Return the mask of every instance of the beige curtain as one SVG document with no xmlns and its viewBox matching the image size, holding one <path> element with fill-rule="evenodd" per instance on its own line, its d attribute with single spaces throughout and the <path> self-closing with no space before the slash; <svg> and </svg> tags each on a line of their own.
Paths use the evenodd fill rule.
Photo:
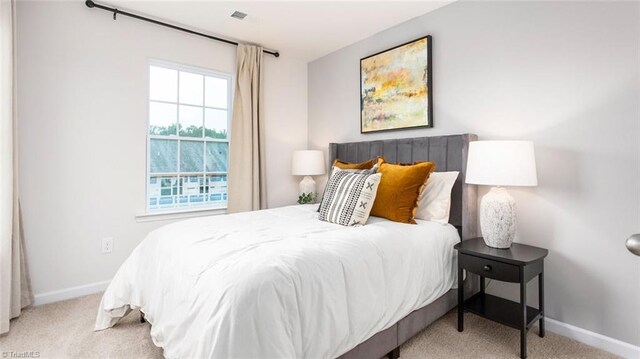
<svg viewBox="0 0 640 359">
<path fill-rule="evenodd" d="M 18 181 L 16 141 L 17 135 L 15 96 L 15 71 L 14 67 L 15 59 L 15 2 L 11 0 L 0 0 L 0 334 L 8 332 L 10 319 L 17 317 L 20 313 L 21 309 L 31 303 L 31 297 L 24 255 L 18 195 Z"/>
<path fill-rule="evenodd" d="M 266 195 L 264 118 L 262 114 L 262 61 L 263 49 L 257 46 L 240 44 L 237 49 L 237 69 L 230 140 L 228 179 L 228 211 L 232 213 L 255 210 L 266 208 Z"/>
</svg>

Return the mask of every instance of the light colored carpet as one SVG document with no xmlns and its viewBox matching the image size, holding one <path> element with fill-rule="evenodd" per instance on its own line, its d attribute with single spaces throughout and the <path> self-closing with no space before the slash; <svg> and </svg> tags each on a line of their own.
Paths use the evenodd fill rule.
<svg viewBox="0 0 640 359">
<path fill-rule="evenodd" d="M 149 323 L 139 323 L 139 313 L 135 310 L 113 328 L 99 332 L 92 332 L 94 321 L 101 294 L 97 294 L 62 302 L 26 309 L 21 316 L 11 321 L 11 331 L 6 335 L 0 337 L 0 355 L 6 358 L 12 357 L 9 352 L 19 355 L 25 352 L 35 352 L 42 358 L 162 358 L 162 350 L 154 346 L 149 335 Z M 452 311 L 401 347 L 401 359 L 438 358 L 519 358 L 519 332 L 515 330 L 481 318 L 472 314 L 465 314 L 465 330 L 462 334 L 456 331 L 456 311 Z M 528 358 L 616 358 L 616 356 L 561 336 L 548 332 L 545 338 L 537 337 L 537 327 L 528 334 Z"/>
</svg>

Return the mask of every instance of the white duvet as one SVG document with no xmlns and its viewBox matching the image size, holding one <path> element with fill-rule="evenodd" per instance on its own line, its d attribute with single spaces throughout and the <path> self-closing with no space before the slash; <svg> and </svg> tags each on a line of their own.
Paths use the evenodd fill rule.
<svg viewBox="0 0 640 359">
<path fill-rule="evenodd" d="M 110 328 L 132 308 L 141 308 L 151 325 L 151 335 L 155 344 L 163 348 L 166 358 L 334 358 L 348 351 L 378 332 L 390 326 L 414 310 L 432 302 L 455 285 L 455 254 L 453 248 L 459 237 L 454 226 L 422 221 L 417 225 L 400 224 L 374 217 L 363 227 L 347 227 L 318 221 L 315 204 L 228 215 L 195 218 L 164 226 L 150 233 L 123 264 L 104 294 L 97 316 L 95 330 Z"/>
</svg>

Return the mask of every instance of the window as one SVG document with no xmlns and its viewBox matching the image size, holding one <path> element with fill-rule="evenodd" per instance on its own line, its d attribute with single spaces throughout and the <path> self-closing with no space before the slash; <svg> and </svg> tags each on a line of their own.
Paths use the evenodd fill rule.
<svg viewBox="0 0 640 359">
<path fill-rule="evenodd" d="M 231 91 L 231 76 L 227 74 L 175 64 L 153 61 L 149 65 L 149 86 L 147 160 L 147 212 L 192 208 L 227 208 L 227 177 Z"/>
</svg>

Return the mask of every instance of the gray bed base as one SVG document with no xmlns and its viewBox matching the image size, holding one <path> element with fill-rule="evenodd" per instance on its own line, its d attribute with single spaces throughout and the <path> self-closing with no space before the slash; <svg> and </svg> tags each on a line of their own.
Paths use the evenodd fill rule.
<svg viewBox="0 0 640 359">
<path fill-rule="evenodd" d="M 452 190 L 452 200 L 449 223 L 457 228 L 462 239 L 474 238 L 477 234 L 477 191 L 476 186 L 464 183 L 469 142 L 477 140 L 477 136 L 472 134 L 455 135 L 343 143 L 331 143 L 329 147 L 329 167 L 335 159 L 349 162 L 362 162 L 382 155 L 388 162 L 411 163 L 418 161 L 433 161 L 436 165 L 436 171 L 459 171 L 460 174 Z M 457 306 L 457 289 L 451 289 L 433 302 L 409 314 L 395 324 L 373 336 L 338 358 L 341 359 L 374 359 L 386 356 L 392 359 L 397 359 L 400 355 L 400 346 L 436 320 Z M 467 277 L 463 284 L 465 299 L 479 291 L 479 279 Z"/>
</svg>

